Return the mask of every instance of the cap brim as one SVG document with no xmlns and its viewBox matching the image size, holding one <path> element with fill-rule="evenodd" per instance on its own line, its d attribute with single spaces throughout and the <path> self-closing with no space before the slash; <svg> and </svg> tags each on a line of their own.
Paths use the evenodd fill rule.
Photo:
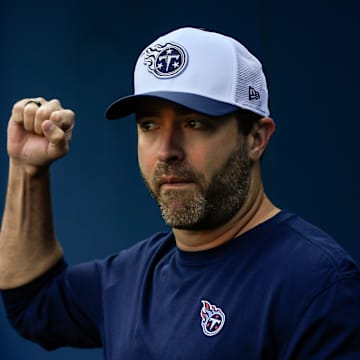
<svg viewBox="0 0 360 360">
<path fill-rule="evenodd" d="M 143 94 L 133 95 L 127 96 L 117 100 L 110 105 L 107 109 L 105 115 L 107 119 L 112 120 L 118 119 L 129 115 L 138 111 L 144 99 L 150 99 L 150 98 L 166 100 L 183 106 L 198 112 L 211 116 L 222 116 L 233 112 L 239 109 L 237 106 L 205 97 L 200 95 L 188 93 L 163 91 L 156 91 Z"/>
</svg>

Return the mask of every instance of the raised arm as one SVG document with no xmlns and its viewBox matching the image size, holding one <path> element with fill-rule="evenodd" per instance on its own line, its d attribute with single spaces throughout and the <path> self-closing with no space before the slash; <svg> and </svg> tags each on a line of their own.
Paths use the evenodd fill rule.
<svg viewBox="0 0 360 360">
<path fill-rule="evenodd" d="M 7 147 L 10 160 L 8 186 L 0 236 L 0 289 L 7 289 L 17 287 L 27 283 L 41 275 L 54 265 L 62 256 L 62 250 L 56 238 L 53 223 L 51 203 L 49 168 L 50 164 L 67 153 L 74 124 L 74 114 L 71 110 L 63 109 L 58 100 L 47 101 L 41 97 L 34 99 L 23 99 L 14 105 L 8 126 Z"/>
</svg>

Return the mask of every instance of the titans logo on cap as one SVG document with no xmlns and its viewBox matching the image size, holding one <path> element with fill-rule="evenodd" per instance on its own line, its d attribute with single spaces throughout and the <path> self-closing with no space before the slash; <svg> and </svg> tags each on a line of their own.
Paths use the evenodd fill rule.
<svg viewBox="0 0 360 360">
<path fill-rule="evenodd" d="M 144 65 L 146 65 L 149 71 L 157 77 L 162 78 L 170 78 L 176 76 L 182 72 L 185 68 L 187 63 L 187 55 L 186 50 L 177 44 L 171 43 L 167 43 L 164 45 L 157 44 L 147 48 L 144 52 Z"/>
<path fill-rule="evenodd" d="M 213 336 L 219 333 L 223 327 L 225 322 L 225 315 L 221 308 L 217 307 L 217 306 L 212 304 L 206 300 L 200 300 L 203 305 L 200 313 L 201 319 L 201 324 L 203 332 L 206 336 Z"/>
</svg>

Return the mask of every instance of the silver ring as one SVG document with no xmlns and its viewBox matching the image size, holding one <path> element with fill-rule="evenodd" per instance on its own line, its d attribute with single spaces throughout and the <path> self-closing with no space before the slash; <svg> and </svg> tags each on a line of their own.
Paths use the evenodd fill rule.
<svg viewBox="0 0 360 360">
<path fill-rule="evenodd" d="M 40 107 L 42 106 L 41 102 L 34 100 L 29 100 L 29 101 L 25 103 L 24 107 L 27 106 L 27 105 L 32 103 L 38 105 L 36 106 Z"/>
</svg>

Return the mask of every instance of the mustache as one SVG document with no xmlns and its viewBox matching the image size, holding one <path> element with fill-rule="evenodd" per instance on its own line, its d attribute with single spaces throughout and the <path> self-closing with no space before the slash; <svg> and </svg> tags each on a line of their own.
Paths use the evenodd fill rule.
<svg viewBox="0 0 360 360">
<path fill-rule="evenodd" d="M 169 177 L 171 176 L 180 179 L 188 181 L 193 181 L 198 179 L 198 174 L 188 166 L 182 163 L 162 163 L 158 164 L 154 171 L 153 178 L 154 182 L 157 184 L 161 183 L 161 179 L 165 177 Z"/>
</svg>

